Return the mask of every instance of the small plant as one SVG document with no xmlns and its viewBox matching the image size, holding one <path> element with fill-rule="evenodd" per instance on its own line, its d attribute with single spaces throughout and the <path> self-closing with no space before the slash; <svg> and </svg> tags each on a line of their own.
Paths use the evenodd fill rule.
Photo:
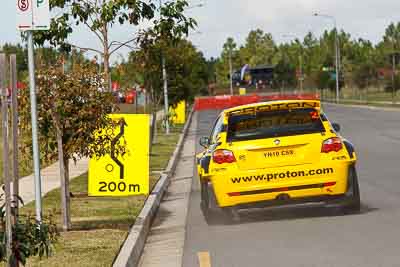
<svg viewBox="0 0 400 267">
<path fill-rule="evenodd" d="M 34 256 L 38 256 L 41 258 L 44 256 L 48 257 L 52 254 L 54 243 L 58 240 L 59 234 L 56 225 L 51 216 L 42 219 L 41 224 L 31 215 L 19 215 L 14 217 L 15 219 L 12 229 L 13 240 L 12 241 L 12 249 L 11 257 L 7 260 L 6 247 L 5 220 L 6 222 L 5 204 L 0 206 L 0 261 L 5 262 L 9 261 L 11 266 L 18 266 L 18 264 L 25 265 L 28 258 Z M 12 205 L 12 215 L 16 215 L 15 201 Z M 4 199 L 4 195 L 0 195 L 0 199 Z M 19 198 L 21 202 L 23 201 Z"/>
</svg>

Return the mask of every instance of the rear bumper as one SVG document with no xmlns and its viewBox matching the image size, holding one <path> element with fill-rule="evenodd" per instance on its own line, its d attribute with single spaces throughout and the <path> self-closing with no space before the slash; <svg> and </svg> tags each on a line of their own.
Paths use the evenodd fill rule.
<svg viewBox="0 0 400 267">
<path fill-rule="evenodd" d="M 348 177 L 349 167 L 354 163 L 341 161 L 330 164 L 328 168 L 324 165 L 318 165 L 296 166 L 288 168 L 279 168 L 263 170 L 259 170 L 256 172 L 245 172 L 221 175 L 215 175 L 208 177 L 211 182 L 216 198 L 217 202 L 220 207 L 229 207 L 236 206 L 240 207 L 265 206 L 272 206 L 301 203 L 318 202 L 326 202 L 342 204 L 347 201 Z M 330 170 L 328 171 L 318 171 L 318 174 L 314 174 L 315 170 Z M 299 173 L 305 175 L 292 177 Z M 310 171 L 313 171 L 311 176 Z M 271 178 L 273 176 L 278 178 Z"/>
<path fill-rule="evenodd" d="M 279 199 L 249 203 L 235 205 L 234 207 L 238 209 L 242 209 L 263 208 L 267 207 L 286 206 L 297 205 L 311 203 L 319 203 L 330 206 L 336 206 L 340 207 L 352 204 L 352 199 L 349 195 L 345 194 L 339 195 L 332 195 L 318 196 L 299 198 L 291 199 L 287 199 L 283 200 Z"/>
</svg>

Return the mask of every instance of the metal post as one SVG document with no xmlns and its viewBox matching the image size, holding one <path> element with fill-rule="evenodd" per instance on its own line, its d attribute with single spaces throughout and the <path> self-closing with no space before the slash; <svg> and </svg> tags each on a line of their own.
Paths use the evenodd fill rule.
<svg viewBox="0 0 400 267">
<path fill-rule="evenodd" d="M 2 95 L 1 102 L 2 123 L 2 127 L 3 161 L 3 179 L 5 186 L 5 197 L 4 197 L 6 212 L 5 217 L 6 215 L 6 244 L 7 266 L 11 266 L 10 264 L 10 260 L 12 253 L 11 246 L 12 248 L 12 232 L 11 209 L 11 190 L 10 186 L 9 163 L 9 151 L 8 120 L 8 93 L 6 81 L 6 58 L 5 54 L 0 54 L 0 87 Z"/>
<path fill-rule="evenodd" d="M 233 79 L 232 74 L 233 70 L 231 69 L 233 69 L 232 64 L 232 49 L 230 49 L 229 52 L 229 64 L 230 80 L 230 93 L 231 95 L 235 94 L 233 92 Z"/>
<path fill-rule="evenodd" d="M 28 47 L 28 55 L 29 75 L 30 93 L 31 109 L 32 131 L 32 137 L 33 159 L 34 165 L 35 197 L 36 215 L 36 219 L 40 224 L 42 220 L 42 213 L 41 190 L 41 185 L 40 162 L 40 157 L 38 141 L 37 116 L 36 88 L 35 87 L 35 72 L 34 59 L 33 36 L 32 31 L 27 31 Z"/>
<path fill-rule="evenodd" d="M 396 61 L 395 57 L 394 46 L 393 47 L 392 64 L 392 102 L 394 105 L 395 101 L 395 92 L 396 88 L 395 87 L 395 75 Z"/>
<path fill-rule="evenodd" d="M 165 58 L 166 57 L 162 56 L 162 66 L 163 78 L 164 96 L 164 108 L 165 114 L 164 114 L 166 119 L 165 120 L 165 124 L 166 132 L 167 136 L 170 132 L 169 123 L 169 112 L 168 93 L 168 88 L 167 75 L 165 63 Z"/>
<path fill-rule="evenodd" d="M 340 69 L 340 57 L 339 42 L 337 30 L 337 25 L 336 18 L 333 16 L 315 13 L 314 16 L 324 17 L 330 19 L 334 22 L 335 38 L 335 58 L 336 78 L 336 103 L 339 103 L 340 99 L 339 83 Z"/>
<path fill-rule="evenodd" d="M 13 191 L 12 189 L 13 195 L 14 204 L 16 215 L 18 211 L 19 201 L 18 197 L 19 195 L 19 179 L 18 156 L 19 151 L 18 142 L 18 102 L 17 98 L 18 94 L 17 81 L 16 54 L 10 56 L 10 83 L 12 102 L 12 136 L 13 142 L 12 146 L 13 154 L 12 152 L 13 158 Z"/>
<path fill-rule="evenodd" d="M 302 64 L 303 66 L 302 53 L 299 57 L 300 62 L 299 66 L 300 64 L 300 79 L 299 77 L 300 81 L 300 93 L 303 93 L 303 68 Z"/>
<path fill-rule="evenodd" d="M 340 99 L 339 93 L 340 95 L 339 86 L 339 50 L 338 37 L 336 21 L 334 18 L 335 30 L 335 58 L 336 76 L 336 103 L 339 103 Z"/>
</svg>

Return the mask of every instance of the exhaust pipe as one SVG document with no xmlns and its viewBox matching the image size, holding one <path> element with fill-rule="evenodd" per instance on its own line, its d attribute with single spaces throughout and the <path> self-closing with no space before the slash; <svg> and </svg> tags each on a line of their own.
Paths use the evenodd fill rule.
<svg viewBox="0 0 400 267">
<path fill-rule="evenodd" d="M 276 198 L 276 200 L 282 201 L 286 201 L 290 199 L 290 196 L 288 194 L 284 193 L 283 194 L 279 194 Z"/>
</svg>

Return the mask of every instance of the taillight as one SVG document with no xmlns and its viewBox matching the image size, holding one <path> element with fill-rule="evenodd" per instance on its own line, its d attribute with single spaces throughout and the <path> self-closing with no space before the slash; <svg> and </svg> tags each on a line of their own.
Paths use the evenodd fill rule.
<svg viewBox="0 0 400 267">
<path fill-rule="evenodd" d="M 336 185 L 336 182 L 326 182 L 328 183 L 324 183 L 324 187 L 330 187 Z"/>
<path fill-rule="evenodd" d="M 233 152 L 228 150 L 220 149 L 221 150 L 216 150 L 213 154 L 213 161 L 218 164 L 229 163 L 237 162 L 233 153 Z"/>
<path fill-rule="evenodd" d="M 328 139 L 323 142 L 321 152 L 323 153 L 336 152 L 340 151 L 343 147 L 342 143 L 340 138 L 336 137 L 334 137 L 329 139 Z"/>
</svg>

